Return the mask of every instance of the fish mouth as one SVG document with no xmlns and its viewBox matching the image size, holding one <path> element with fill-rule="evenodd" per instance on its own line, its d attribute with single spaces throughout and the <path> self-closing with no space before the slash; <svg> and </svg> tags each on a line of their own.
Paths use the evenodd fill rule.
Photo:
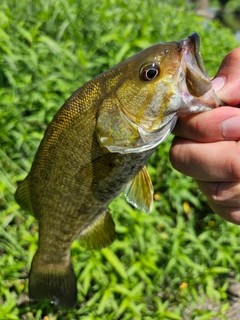
<svg viewBox="0 0 240 320">
<path fill-rule="evenodd" d="M 181 40 L 179 43 L 182 53 L 183 58 L 182 67 L 182 74 L 185 74 L 185 79 L 187 87 L 187 91 L 194 97 L 200 97 L 210 90 L 212 86 L 211 82 L 207 75 L 203 62 L 201 55 L 200 48 L 200 36 L 196 32 L 189 35 L 188 38 Z"/>
<path fill-rule="evenodd" d="M 200 35 L 199 37 L 198 33 L 194 32 L 188 36 L 188 39 L 192 42 L 194 49 L 194 54 L 199 68 L 206 77 L 207 77 L 207 75 L 202 58 L 200 48 Z"/>
<path fill-rule="evenodd" d="M 181 51 L 182 56 L 182 60 L 181 65 L 179 69 L 178 79 L 180 95 L 185 104 L 185 108 L 180 108 L 178 114 L 178 115 L 182 115 L 188 113 L 193 113 L 211 109 L 219 106 L 224 104 L 219 99 L 212 88 L 212 84 L 210 80 L 204 67 L 200 49 L 200 37 L 198 33 L 194 32 L 184 39 L 178 42 L 179 49 L 177 50 Z"/>
</svg>

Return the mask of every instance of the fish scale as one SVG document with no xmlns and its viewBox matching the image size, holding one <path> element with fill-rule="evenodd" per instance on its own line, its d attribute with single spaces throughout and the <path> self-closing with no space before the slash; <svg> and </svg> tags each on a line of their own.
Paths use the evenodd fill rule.
<svg viewBox="0 0 240 320">
<path fill-rule="evenodd" d="M 93 79 L 74 92 L 57 113 L 48 127 L 37 152 L 31 169 L 27 177 L 17 188 L 15 199 L 22 208 L 35 216 L 39 223 L 39 238 L 37 251 L 33 259 L 29 275 L 29 297 L 36 300 L 47 299 L 64 307 L 73 307 L 77 301 L 76 277 L 70 259 L 70 247 L 75 238 L 79 237 L 81 244 L 90 249 L 100 249 L 111 244 L 116 237 L 114 222 L 108 210 L 109 203 L 124 190 L 127 201 L 136 207 L 149 213 L 153 206 L 153 186 L 145 164 L 157 147 L 171 132 L 179 116 L 190 113 L 206 111 L 218 106 L 219 102 L 211 86 L 211 82 L 206 74 L 200 54 L 200 37 L 195 33 L 183 40 L 157 44 L 140 52 Z"/>
</svg>

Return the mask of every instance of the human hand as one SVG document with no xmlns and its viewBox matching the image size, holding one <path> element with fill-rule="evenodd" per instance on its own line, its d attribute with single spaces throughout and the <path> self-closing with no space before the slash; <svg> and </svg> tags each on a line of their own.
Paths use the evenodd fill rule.
<svg viewBox="0 0 240 320">
<path fill-rule="evenodd" d="M 236 106 L 240 107 L 240 46 L 229 53 L 224 59 L 216 76 L 213 80 L 213 86 L 219 98 L 225 102 L 226 106 L 202 113 L 180 117 L 173 132 L 176 136 L 173 141 L 170 153 L 170 159 L 174 168 L 183 173 L 194 178 L 203 194 L 206 195 L 209 204 L 213 211 L 225 219 L 236 224 L 240 224 L 240 110 Z"/>
</svg>

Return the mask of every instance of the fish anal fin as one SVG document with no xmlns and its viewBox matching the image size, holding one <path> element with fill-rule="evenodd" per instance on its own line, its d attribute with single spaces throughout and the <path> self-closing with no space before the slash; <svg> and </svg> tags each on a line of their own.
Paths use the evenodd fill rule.
<svg viewBox="0 0 240 320">
<path fill-rule="evenodd" d="M 138 172 L 135 176 L 126 186 L 124 192 L 126 198 L 129 203 L 149 214 L 152 210 L 153 204 L 153 187 L 151 179 L 147 170 L 146 166 L 144 166 L 142 170 Z"/>
<path fill-rule="evenodd" d="M 22 209 L 31 214 L 34 215 L 32 208 L 31 200 L 30 195 L 30 191 L 28 179 L 26 178 L 25 180 L 20 183 L 15 194 L 15 199 L 16 201 Z"/>
<path fill-rule="evenodd" d="M 106 210 L 103 214 L 96 219 L 89 227 L 80 234 L 80 244 L 84 247 L 88 249 L 101 249 L 108 246 L 114 241 L 116 237 L 115 230 L 115 225 L 113 220 L 108 210 Z"/>
<path fill-rule="evenodd" d="M 31 299 L 38 300 L 48 299 L 54 304 L 59 305 L 63 307 L 70 308 L 74 307 L 77 301 L 77 290 L 76 277 L 70 261 L 67 265 L 61 264 L 42 265 L 40 264 L 36 254 L 33 260 L 29 276 L 29 296 Z"/>
</svg>

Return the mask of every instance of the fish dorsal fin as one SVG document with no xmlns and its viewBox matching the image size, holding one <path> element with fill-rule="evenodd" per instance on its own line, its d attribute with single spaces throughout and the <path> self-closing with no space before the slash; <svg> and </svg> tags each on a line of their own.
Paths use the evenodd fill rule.
<svg viewBox="0 0 240 320">
<path fill-rule="evenodd" d="M 130 203 L 134 206 L 146 212 L 146 213 L 150 213 L 152 211 L 153 203 L 153 187 L 151 179 L 147 170 L 146 166 L 144 166 L 142 170 L 138 172 L 134 178 L 129 182 L 125 188 L 124 193 L 127 200 Z"/>
<path fill-rule="evenodd" d="M 30 195 L 30 191 L 29 186 L 28 179 L 26 179 L 20 183 L 15 194 L 15 199 L 19 206 L 28 213 L 32 215 L 34 215 L 33 213 L 31 201 Z"/>
<path fill-rule="evenodd" d="M 85 230 L 80 234 L 80 244 L 84 247 L 88 249 L 100 249 L 108 246 L 114 241 L 116 237 L 115 232 L 115 225 L 113 220 L 110 214 L 107 209 L 100 217 L 99 217 Z"/>
</svg>

